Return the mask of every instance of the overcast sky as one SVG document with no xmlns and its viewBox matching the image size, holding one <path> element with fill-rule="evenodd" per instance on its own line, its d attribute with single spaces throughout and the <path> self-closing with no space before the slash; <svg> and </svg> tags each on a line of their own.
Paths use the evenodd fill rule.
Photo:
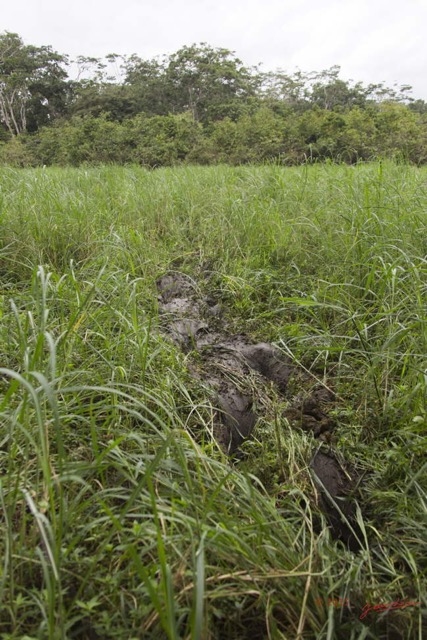
<svg viewBox="0 0 427 640">
<path fill-rule="evenodd" d="M 18 33 L 28 45 L 52 45 L 55 50 L 74 56 L 80 55 L 103 56 L 109 53 L 126 54 L 136 53 L 144 58 L 173 53 L 182 46 L 201 42 L 233 50 L 247 66 L 262 62 L 264 70 L 282 69 L 291 73 L 299 68 L 303 71 L 321 70 L 337 64 L 341 66 L 341 78 L 368 82 L 384 81 L 391 87 L 394 83 L 413 85 L 413 96 L 427 100 L 427 49 L 426 45 L 427 13 L 427 0 L 66 0 L 0 0 L 0 29 Z"/>
</svg>

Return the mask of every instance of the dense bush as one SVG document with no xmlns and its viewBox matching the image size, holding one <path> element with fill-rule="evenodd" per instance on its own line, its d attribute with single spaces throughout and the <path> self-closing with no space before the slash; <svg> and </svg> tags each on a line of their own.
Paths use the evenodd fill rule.
<svg viewBox="0 0 427 640">
<path fill-rule="evenodd" d="M 108 113 L 100 116 L 74 116 L 68 120 L 64 119 L 41 129 L 37 133 L 17 135 L 0 144 L 0 163 L 14 166 L 69 165 L 108 163 L 124 164 L 135 163 L 150 167 L 171 166 L 180 163 L 216 164 L 221 163 L 240 164 L 276 161 L 286 164 L 295 164 L 308 160 L 331 160 L 349 163 L 377 158 L 401 158 L 417 164 L 424 163 L 427 158 L 427 133 L 426 116 L 410 110 L 407 106 L 390 102 L 362 110 L 359 106 L 343 111 L 332 111 L 315 107 L 300 113 L 278 113 L 270 107 L 264 106 L 240 116 L 236 121 L 228 117 L 205 125 L 195 121 L 190 112 L 164 116 L 148 116 L 142 113 L 119 122 L 112 120 Z"/>
</svg>

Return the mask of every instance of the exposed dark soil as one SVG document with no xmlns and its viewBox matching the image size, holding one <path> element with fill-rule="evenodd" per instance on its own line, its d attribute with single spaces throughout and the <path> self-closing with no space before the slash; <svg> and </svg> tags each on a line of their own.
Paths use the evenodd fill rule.
<svg viewBox="0 0 427 640">
<path fill-rule="evenodd" d="M 289 407 L 285 410 L 284 415 L 288 420 L 292 426 L 301 428 L 306 431 L 312 431 L 315 437 L 321 437 L 322 440 L 328 440 L 335 426 L 334 418 L 329 413 L 333 407 L 335 397 L 333 391 L 324 387 L 316 386 L 308 395 L 304 394 Z"/>
<path fill-rule="evenodd" d="M 324 452 L 318 449 L 311 462 L 311 469 L 320 494 L 320 505 L 328 520 L 333 536 L 341 540 L 354 551 L 358 550 L 360 546 L 359 542 L 362 538 L 362 534 L 356 522 L 356 506 L 353 495 L 359 479 L 356 473 L 348 464 L 344 466 L 332 452 Z"/>
<path fill-rule="evenodd" d="M 196 357 L 190 359 L 189 368 L 193 376 L 204 383 L 212 391 L 214 405 L 217 409 L 214 424 L 214 436 L 224 450 L 230 455 L 238 455 L 240 446 L 252 434 L 257 421 L 266 405 L 265 399 L 269 397 L 289 402 L 283 414 L 292 427 L 311 431 L 315 437 L 328 442 L 336 424 L 329 413 L 334 407 L 334 394 L 331 389 L 320 384 L 313 387 L 303 383 L 305 374 L 292 363 L 290 359 L 274 346 L 265 342 L 254 344 L 244 334 L 234 335 L 228 333 L 221 302 L 209 296 L 203 295 L 197 282 L 188 276 L 178 272 L 171 272 L 157 280 L 159 308 L 163 330 L 185 353 L 194 352 Z M 355 550 L 358 546 L 353 525 L 355 521 L 355 504 L 350 495 L 357 481 L 356 477 L 342 466 L 334 454 L 317 451 L 311 463 L 311 471 L 319 489 L 319 503 L 329 522 L 333 535 Z M 291 402 L 287 388 L 292 380 L 293 386 L 301 380 L 301 390 Z"/>
</svg>

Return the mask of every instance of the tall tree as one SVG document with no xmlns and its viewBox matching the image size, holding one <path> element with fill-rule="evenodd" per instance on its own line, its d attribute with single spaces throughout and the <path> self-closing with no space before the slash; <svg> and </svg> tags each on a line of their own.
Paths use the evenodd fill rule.
<svg viewBox="0 0 427 640">
<path fill-rule="evenodd" d="M 25 45 L 19 35 L 15 33 L 6 32 L 0 35 L 0 121 L 8 132 L 13 136 L 17 135 L 26 131 L 34 131 L 64 112 L 67 101 L 68 92 L 67 75 L 64 66 L 67 62 L 66 57 L 57 53 L 49 46 L 36 47 L 29 45 Z"/>
<path fill-rule="evenodd" d="M 240 115 L 240 106 L 247 99 L 255 95 L 259 84 L 259 76 L 243 65 L 242 61 L 235 57 L 234 52 L 223 48 L 213 48 L 205 43 L 198 45 L 185 46 L 170 57 L 166 72 L 167 79 L 173 98 L 176 111 L 190 111 L 196 121 L 207 122 L 217 120 L 226 116 L 233 117 Z"/>
<path fill-rule="evenodd" d="M 261 89 L 261 93 L 265 102 L 277 110 L 279 105 L 300 112 L 310 107 L 309 96 L 309 87 L 310 77 L 300 71 L 290 74 L 280 69 L 273 72 L 264 72 L 261 76 L 262 82 Z"/>
<path fill-rule="evenodd" d="M 310 99 L 312 103 L 323 109 L 329 110 L 333 110 L 339 107 L 347 109 L 357 106 L 361 107 L 365 106 L 366 100 L 370 92 L 370 88 L 365 88 L 361 82 L 351 85 L 351 81 L 344 81 L 339 78 L 340 66 L 336 65 L 330 68 L 313 75 Z"/>
</svg>

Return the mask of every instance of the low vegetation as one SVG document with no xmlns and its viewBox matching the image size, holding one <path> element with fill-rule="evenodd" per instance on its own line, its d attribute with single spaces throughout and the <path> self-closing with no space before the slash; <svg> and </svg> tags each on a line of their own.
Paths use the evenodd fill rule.
<svg viewBox="0 0 427 640">
<path fill-rule="evenodd" d="M 149 171 L 140 167 L 76 169 L 0 169 L 0 524 L 1 529 L 0 638 L 277 638 L 422 638 L 426 599 L 426 379 L 427 172 L 401 164 L 375 164 L 354 166 L 250 167 L 187 167 Z M 281 414 L 265 416 L 258 424 L 240 459 L 230 462 L 211 435 L 215 409 L 207 388 L 189 375 L 188 359 L 159 329 L 156 280 L 170 269 L 189 274 L 209 289 L 203 292 L 222 301 L 229 329 L 258 341 L 272 341 L 316 382 L 333 387 L 337 397 L 332 445 L 361 475 L 358 524 L 363 534 L 362 549 L 355 553 L 333 540 L 317 502 L 309 464 L 318 443 L 311 434 L 294 427 Z M 394 610 L 378 610 L 391 602 Z"/>
</svg>

